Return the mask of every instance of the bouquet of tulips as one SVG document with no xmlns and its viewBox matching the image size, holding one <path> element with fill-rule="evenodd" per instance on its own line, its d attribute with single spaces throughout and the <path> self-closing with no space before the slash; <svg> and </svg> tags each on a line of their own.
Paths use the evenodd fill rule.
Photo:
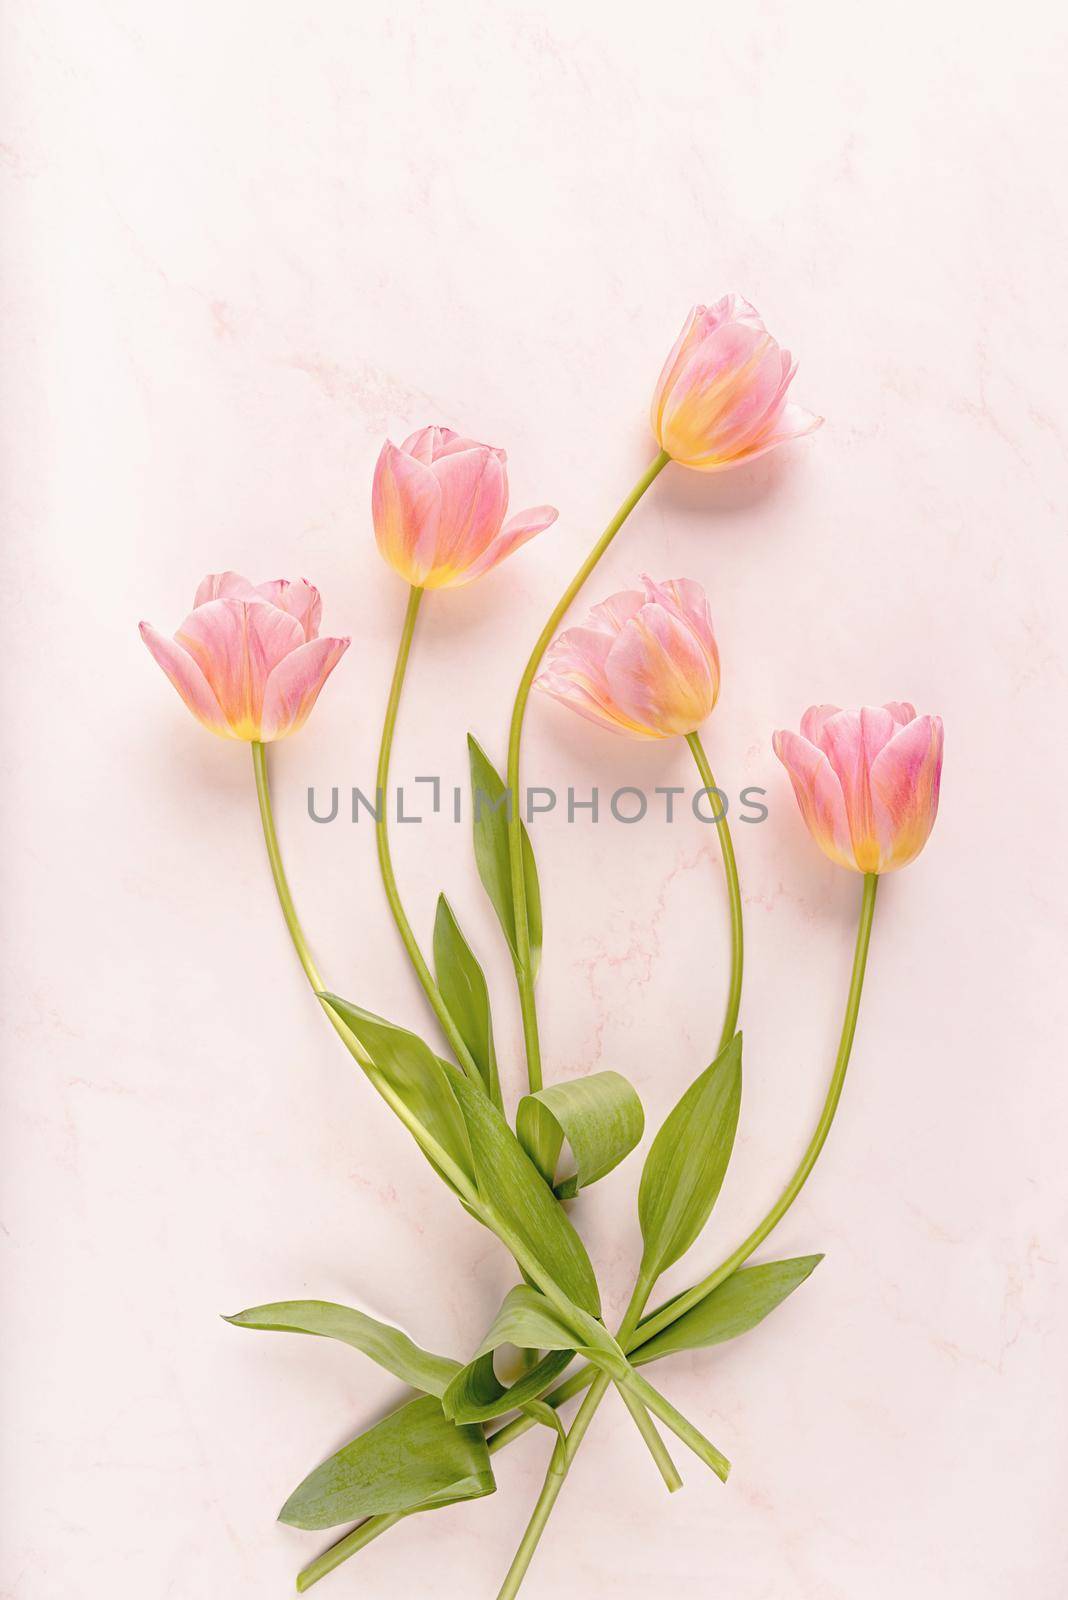
<svg viewBox="0 0 1068 1600">
<path fill-rule="evenodd" d="M 879 877 L 910 862 L 924 846 L 937 812 L 943 738 L 941 721 L 901 702 L 852 712 L 825 703 L 806 711 L 799 730 L 773 736 L 808 830 L 827 857 L 860 875 L 859 927 L 840 1040 L 821 1113 L 800 1162 L 772 1207 L 728 1256 L 682 1292 L 649 1309 L 660 1276 L 697 1243 L 724 1181 L 738 1122 L 741 1086 L 742 900 L 727 816 L 698 732 L 718 700 L 721 667 L 707 599 L 696 581 L 649 579 L 596 605 L 582 626 L 556 631 L 636 503 L 670 462 L 704 473 L 728 470 L 815 429 L 821 420 L 787 401 L 795 367 L 748 303 L 732 296 L 691 313 L 657 383 L 650 419 L 659 450 L 568 586 L 537 639 L 515 695 L 503 777 L 475 740 L 469 739 L 475 859 L 512 957 L 522 1015 L 527 1090 L 512 1109 L 495 1051 L 488 985 L 446 898 L 439 898 L 429 957 L 407 917 L 394 876 L 385 802 L 394 730 L 419 611 L 426 594 L 478 579 L 556 519 L 545 505 L 509 518 L 505 453 L 435 426 L 383 447 L 373 476 L 372 507 L 377 545 L 410 590 L 383 727 L 377 775 L 376 843 L 387 904 L 448 1050 L 328 988 L 299 922 L 273 823 L 266 746 L 300 729 L 350 641 L 320 635 L 320 595 L 306 580 L 254 584 L 232 572 L 206 578 L 173 640 L 142 623 L 143 639 L 191 711 L 217 735 L 249 743 L 268 859 L 296 955 L 339 1040 L 473 1221 L 494 1233 L 515 1263 L 515 1281 L 476 1349 L 447 1356 L 420 1348 L 396 1326 L 334 1302 L 299 1300 L 260 1305 L 228 1319 L 238 1326 L 326 1336 L 351 1345 L 413 1389 L 416 1396 L 347 1444 L 298 1483 L 279 1516 L 309 1531 L 357 1524 L 298 1575 L 303 1591 L 405 1517 L 494 1492 L 492 1457 L 529 1428 L 546 1430 L 545 1482 L 498 1598 L 517 1594 L 575 1455 L 608 1389 L 618 1392 L 669 1490 L 682 1483 L 668 1438 L 723 1481 L 730 1463 L 647 1375 L 661 1359 L 740 1336 L 765 1318 L 814 1271 L 819 1254 L 747 1265 L 806 1183 L 827 1137 L 840 1098 L 857 1022 Z M 643 1250 L 626 1314 L 614 1330 L 603 1323 L 596 1273 L 581 1238 L 582 1191 L 612 1170 L 641 1142 L 645 1117 L 635 1088 L 615 1070 L 546 1083 L 539 1041 L 536 984 L 543 932 L 536 862 L 519 801 L 524 710 L 535 686 L 606 731 L 642 740 L 686 739 L 715 819 L 725 875 L 731 949 L 718 1054 L 680 1096 L 648 1149 L 636 1195 Z M 518 1365 L 501 1373 L 501 1347 L 519 1347 Z"/>
</svg>

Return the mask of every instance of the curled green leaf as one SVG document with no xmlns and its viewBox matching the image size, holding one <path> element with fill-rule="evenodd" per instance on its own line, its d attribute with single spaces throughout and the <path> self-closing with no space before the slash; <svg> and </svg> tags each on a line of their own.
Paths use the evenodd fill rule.
<svg viewBox="0 0 1068 1600">
<path fill-rule="evenodd" d="M 531 1401 L 536 1401 L 566 1368 L 574 1355 L 572 1349 L 552 1350 L 509 1386 L 499 1380 L 494 1369 L 494 1352 L 504 1346 L 522 1341 L 522 1348 L 538 1349 L 542 1346 L 526 1344 L 527 1338 L 549 1328 L 556 1333 L 556 1324 L 531 1323 L 525 1327 L 513 1306 L 512 1295 L 518 1292 L 522 1303 L 534 1292 L 525 1287 L 520 1287 L 508 1296 L 471 1361 L 453 1376 L 442 1398 L 443 1410 L 454 1421 L 468 1423 L 485 1422 L 514 1409 L 526 1409 Z"/>
<path fill-rule="evenodd" d="M 640 1142 L 644 1128 L 644 1114 L 637 1093 L 626 1079 L 614 1071 L 601 1071 L 587 1077 L 555 1084 L 523 1097 L 517 1110 L 516 1133 L 533 1161 L 544 1161 L 543 1175 L 551 1184 L 565 1139 L 570 1148 L 576 1171 L 554 1185 L 558 1198 L 570 1198 L 614 1169 Z"/>
</svg>

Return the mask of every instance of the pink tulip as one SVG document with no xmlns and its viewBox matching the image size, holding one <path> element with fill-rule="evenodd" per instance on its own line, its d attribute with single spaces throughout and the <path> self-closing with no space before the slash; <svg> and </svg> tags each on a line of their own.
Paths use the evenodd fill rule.
<svg viewBox="0 0 1068 1600">
<path fill-rule="evenodd" d="M 658 584 L 643 575 L 644 591 L 621 591 L 593 609 L 585 626 L 564 631 L 549 649 L 545 671 L 538 677 L 536 686 L 587 719 L 613 731 L 641 739 L 658 739 L 690 734 L 709 716 L 719 695 L 720 664 L 707 598 L 699 583 L 684 578 Z"/>
<path fill-rule="evenodd" d="M 139 625 L 142 638 L 193 714 L 207 727 L 220 736 L 242 740 L 272 742 L 298 730 L 308 717 L 323 685 L 350 643 L 348 638 L 318 638 L 321 604 L 318 590 L 304 580 L 277 580 L 256 586 L 235 572 L 207 576 L 198 587 L 193 610 L 171 640 L 144 622 Z"/>
<path fill-rule="evenodd" d="M 931 831 L 937 813 L 943 753 L 943 725 L 940 717 L 918 716 L 910 703 L 890 703 L 883 707 L 844 711 L 830 704 L 809 708 L 802 720 L 800 734 L 775 732 L 773 749 L 788 771 L 806 826 L 824 853 L 838 864 L 863 873 L 886 873 L 906 865 L 920 853 Z"/>
<path fill-rule="evenodd" d="M 556 509 L 542 505 L 515 515 L 505 524 L 508 490 L 505 452 L 467 439 L 446 428 L 427 427 L 411 435 L 399 449 L 387 440 L 376 465 L 371 496 L 377 546 L 385 559 L 409 584 L 428 590 L 461 586 L 484 574 L 557 519 Z"/>
<path fill-rule="evenodd" d="M 680 464 L 704 471 L 723 470 L 751 460 L 784 442 L 816 430 L 824 420 L 786 401 L 797 365 L 768 332 L 754 307 L 737 295 L 728 295 L 710 307 L 694 306 L 659 378 L 651 409 L 651 428 L 663 451 Z"/>
</svg>

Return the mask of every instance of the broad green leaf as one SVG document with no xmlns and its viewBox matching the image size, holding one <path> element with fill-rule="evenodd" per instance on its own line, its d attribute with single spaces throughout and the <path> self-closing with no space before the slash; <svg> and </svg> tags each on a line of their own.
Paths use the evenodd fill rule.
<svg viewBox="0 0 1068 1600">
<path fill-rule="evenodd" d="M 638 1095 L 626 1079 L 614 1071 L 603 1071 L 578 1080 L 555 1084 L 523 1097 L 519 1104 L 516 1121 L 516 1135 L 536 1164 L 539 1156 L 546 1162 L 545 1178 L 552 1183 L 564 1139 L 569 1144 L 576 1171 L 554 1185 L 556 1194 L 567 1200 L 611 1171 L 641 1140 L 645 1118 Z"/>
<path fill-rule="evenodd" d="M 423 1127 L 468 1177 L 473 1177 L 472 1154 L 467 1135 L 465 1119 L 457 1102 L 447 1068 L 424 1041 L 414 1034 L 331 994 L 321 997 L 342 1020 L 371 1056 L 376 1069 Z"/>
<path fill-rule="evenodd" d="M 442 893 L 438 900 L 433 937 L 433 947 L 436 981 L 447 1008 L 482 1077 L 491 1098 L 499 1108 L 502 1104 L 494 1044 L 488 987 L 483 971 L 461 931 L 446 897 Z"/>
<path fill-rule="evenodd" d="M 463 1112 L 478 1190 L 487 1207 L 506 1224 L 512 1238 L 519 1241 L 525 1252 L 579 1309 L 599 1315 L 600 1303 L 595 1275 L 584 1246 L 562 1206 L 530 1160 L 503 1115 L 484 1093 L 458 1072 L 452 1076 L 453 1092 Z M 530 1348 L 542 1348 L 536 1341 L 530 1341 Z"/>
<path fill-rule="evenodd" d="M 411 1401 L 351 1441 L 311 1473 L 289 1497 L 278 1516 L 282 1522 L 305 1529 L 325 1529 L 366 1516 L 432 1508 L 489 1494 L 496 1488 L 482 1429 L 457 1426 L 445 1417 L 438 1399 L 427 1396 Z"/>
<path fill-rule="evenodd" d="M 400 1330 L 354 1309 L 336 1303 L 313 1300 L 293 1300 L 260 1305 L 223 1319 L 236 1326 L 271 1331 L 289 1331 L 339 1340 L 360 1351 L 403 1382 L 439 1399 L 460 1369 L 460 1363 L 422 1349 Z"/>
<path fill-rule="evenodd" d="M 468 739 L 472 792 L 474 846 L 479 875 L 497 914 L 514 958 L 518 956 L 508 838 L 508 805 L 518 803 L 517 797 L 508 797 L 504 784 L 477 741 L 469 734 Z M 527 830 L 521 822 L 522 850 L 531 963 L 534 973 L 539 964 L 542 941 L 541 903 L 536 865 Z"/>
<path fill-rule="evenodd" d="M 687 1313 L 634 1351 L 630 1359 L 634 1365 L 641 1365 L 673 1353 L 710 1346 L 737 1337 L 757 1325 L 804 1281 L 824 1257 L 817 1254 L 754 1266 L 736 1271 Z"/>
<path fill-rule="evenodd" d="M 638 1209 L 644 1244 L 642 1271 L 653 1279 L 685 1253 L 703 1229 L 722 1185 L 732 1149 L 739 1113 L 741 1085 L 741 1037 L 739 1033 L 686 1091 L 660 1128 L 646 1159 L 639 1190 Z"/>
</svg>

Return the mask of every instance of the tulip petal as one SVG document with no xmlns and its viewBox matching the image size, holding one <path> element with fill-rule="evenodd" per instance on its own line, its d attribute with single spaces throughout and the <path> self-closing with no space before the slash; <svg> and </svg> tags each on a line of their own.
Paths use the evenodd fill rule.
<svg viewBox="0 0 1068 1600">
<path fill-rule="evenodd" d="M 222 573 L 206 575 L 198 587 L 194 600 L 194 608 L 218 598 L 254 599 L 257 591 L 255 586 L 244 576 L 233 571 L 227 571 Z"/>
<path fill-rule="evenodd" d="M 321 622 L 322 604 L 318 589 L 303 579 L 295 580 L 279 579 L 257 585 L 254 594 L 296 618 L 303 628 L 306 640 L 315 639 Z"/>
<path fill-rule="evenodd" d="M 611 640 L 617 636 L 627 622 L 638 613 L 646 602 L 646 596 L 641 590 L 620 591 L 596 605 L 590 611 L 586 626 L 589 629 L 605 635 Z"/>
<path fill-rule="evenodd" d="M 808 411 L 796 404 L 790 403 L 785 406 L 772 428 L 734 458 L 735 464 L 745 461 L 751 461 L 783 444 L 807 435 L 819 429 L 824 423 L 824 418 Z"/>
<path fill-rule="evenodd" d="M 176 640 L 193 656 L 213 690 L 234 736 L 249 740 L 258 739 L 265 683 L 272 669 L 292 651 L 305 643 L 303 629 L 294 617 L 262 600 L 216 599 L 195 609 L 176 632 Z"/>
<path fill-rule="evenodd" d="M 440 457 L 468 449 L 488 448 L 446 427 L 429 426 L 414 433 L 402 443 L 401 450 L 428 465 Z M 496 453 L 503 462 L 505 452 L 497 451 Z"/>
<path fill-rule="evenodd" d="M 163 635 L 146 622 L 140 622 L 139 629 L 141 636 L 152 655 L 167 675 L 189 710 L 210 730 L 223 737 L 233 737 L 219 704 L 201 668 L 189 653 L 178 642 Z"/>
<path fill-rule="evenodd" d="M 614 732 L 642 738 L 659 737 L 652 731 L 624 716 L 615 704 L 607 682 L 606 669 L 607 658 L 620 629 L 614 626 L 593 628 L 580 626 L 565 631 L 554 642 L 547 655 L 545 669 L 536 681 L 536 687 L 587 719 Z M 596 610 L 607 611 L 615 602 L 627 599 L 627 595 L 617 595 Z M 630 595 L 640 609 L 642 595 Z"/>
<path fill-rule="evenodd" d="M 777 419 L 785 404 L 786 393 L 795 371 L 788 354 L 780 350 L 772 339 L 766 336 L 763 344 L 738 375 L 737 382 L 726 387 L 721 397 L 718 411 L 708 425 L 715 437 L 713 454 L 715 458 L 735 460 L 747 454 L 772 433 Z"/>
<path fill-rule="evenodd" d="M 425 586 L 435 588 L 452 587 L 467 580 L 468 571 L 484 554 L 500 532 L 507 505 L 507 473 L 497 453 L 481 446 L 437 456 L 432 469 L 440 491 L 441 505 L 434 555 L 434 568 L 427 578 Z"/>
<path fill-rule="evenodd" d="M 800 728 L 801 735 L 811 743 L 819 748 L 823 748 L 822 737 L 823 727 L 830 718 L 839 714 L 841 710 L 839 706 L 827 703 L 810 707 L 802 716 Z"/>
<path fill-rule="evenodd" d="M 699 342 L 687 356 L 663 407 L 660 435 L 662 446 L 675 459 L 687 463 L 723 458 L 727 453 L 719 449 L 719 434 L 736 407 L 756 407 L 762 415 L 778 373 L 778 351 L 770 336 L 745 324 L 725 323 Z M 757 391 L 755 401 L 749 394 L 754 385 Z"/>
<path fill-rule="evenodd" d="M 300 729 L 307 719 L 326 680 L 349 646 L 350 639 L 326 637 L 312 640 L 291 651 L 269 672 L 264 691 L 260 738 L 265 742 L 274 741 Z"/>
<path fill-rule="evenodd" d="M 841 783 L 857 866 L 864 872 L 878 871 L 881 857 L 881 846 L 876 830 L 869 776 L 875 758 L 897 731 L 898 725 L 889 711 L 882 707 L 864 707 L 859 712 L 843 711 L 827 719 L 822 728 L 820 744 Z"/>
<path fill-rule="evenodd" d="M 476 561 L 465 570 L 459 582 L 466 583 L 486 573 L 516 551 L 520 547 L 557 520 L 558 510 L 548 506 L 540 506 L 518 514 L 507 522 L 499 534 Z"/>
<path fill-rule="evenodd" d="M 652 432 L 660 440 L 665 405 L 679 373 L 688 357 L 693 341 L 695 328 L 708 314 L 704 306 L 696 306 L 691 309 L 679 335 L 664 365 L 654 391 L 650 417 Z"/>
<path fill-rule="evenodd" d="M 400 447 L 401 451 L 426 465 L 433 461 L 436 447 L 440 441 L 443 430 L 435 426 L 428 426 L 415 432 L 405 439 Z"/>
<path fill-rule="evenodd" d="M 387 440 L 376 463 L 372 491 L 372 511 L 377 544 L 385 560 L 410 584 L 421 586 L 433 566 L 441 498 L 437 480 L 430 466 L 398 449 Z"/>
<path fill-rule="evenodd" d="M 778 731 L 773 736 L 773 750 L 788 772 L 803 819 L 816 843 L 833 862 L 855 871 L 860 870 L 854 856 L 844 796 L 840 782 L 823 751 L 800 735 L 787 731 Z"/>
<path fill-rule="evenodd" d="M 555 699 L 583 718 L 615 734 L 651 741 L 663 737 L 659 733 L 622 716 L 617 708 L 607 709 L 589 684 L 567 674 L 551 669 L 542 673 L 535 681 L 535 688 Z"/>
<path fill-rule="evenodd" d="M 607 657 L 605 671 L 613 701 L 622 713 L 631 720 L 656 730 L 661 737 L 690 734 L 705 720 L 714 707 L 718 692 L 718 657 L 712 662 L 688 621 L 656 603 L 645 605 L 623 628 Z"/>
<path fill-rule="evenodd" d="M 896 722 L 903 726 L 916 719 L 917 715 L 915 706 L 908 702 L 891 702 L 885 704 L 884 709 L 890 712 Z"/>
<path fill-rule="evenodd" d="M 927 715 L 908 721 L 882 748 L 871 764 L 870 781 L 876 830 L 881 848 L 880 872 L 896 870 L 912 861 L 921 851 L 929 836 L 937 815 L 943 754 L 943 726 L 941 718 Z"/>
<path fill-rule="evenodd" d="M 642 578 L 648 602 L 656 602 L 675 614 L 695 633 L 705 653 L 714 662 L 717 679 L 719 671 L 719 656 L 708 599 L 703 587 L 695 581 L 686 578 L 667 580 L 659 584 L 643 573 Z"/>
</svg>

